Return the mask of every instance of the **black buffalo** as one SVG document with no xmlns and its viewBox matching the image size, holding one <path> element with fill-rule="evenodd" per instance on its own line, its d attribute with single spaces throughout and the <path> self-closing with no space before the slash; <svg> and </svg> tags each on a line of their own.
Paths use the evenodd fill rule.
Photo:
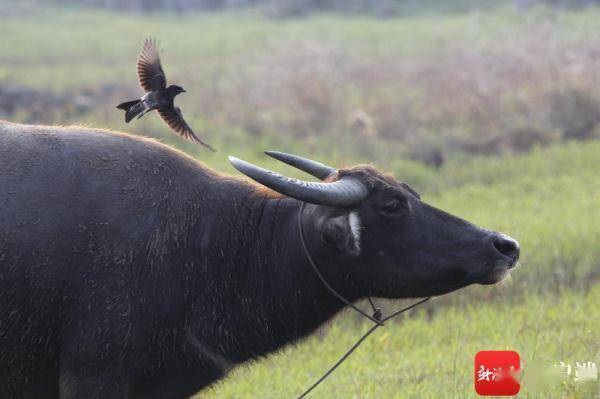
<svg viewBox="0 0 600 399">
<path fill-rule="evenodd" d="M 211 170 L 186 155 L 152 140 L 95 129 L 31 126 L 0 122 L 0 398 L 186 398 L 224 376 L 236 365 L 260 357 L 309 334 L 345 307 L 327 290 L 311 268 L 300 244 L 298 225 L 300 203 L 307 203 L 302 221 L 309 248 L 327 281 L 353 302 L 368 295 L 391 298 L 440 295 L 474 283 L 492 284 L 503 278 L 518 259 L 518 244 L 506 236 L 486 230 L 425 204 L 414 190 L 367 165 L 337 171 L 302 158 L 276 153 L 269 154 L 326 180 L 316 184 L 285 178 L 232 158 L 235 167 L 276 191 Z"/>
</svg>

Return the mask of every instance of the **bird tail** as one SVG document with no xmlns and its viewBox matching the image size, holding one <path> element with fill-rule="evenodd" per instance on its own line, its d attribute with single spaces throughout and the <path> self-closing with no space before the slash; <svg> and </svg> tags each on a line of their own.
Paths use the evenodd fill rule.
<svg viewBox="0 0 600 399">
<path fill-rule="evenodd" d="M 143 112 L 145 108 L 143 104 L 140 99 L 136 100 L 121 103 L 121 104 L 117 105 L 117 108 L 126 111 L 125 116 L 125 120 L 128 124 L 134 117 Z"/>
</svg>

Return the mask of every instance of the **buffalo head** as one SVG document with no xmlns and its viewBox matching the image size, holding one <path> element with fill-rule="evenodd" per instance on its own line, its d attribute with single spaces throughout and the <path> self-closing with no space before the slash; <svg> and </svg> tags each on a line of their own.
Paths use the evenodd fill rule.
<svg viewBox="0 0 600 399">
<path fill-rule="evenodd" d="M 394 298 L 440 295 L 471 284 L 493 284 L 502 280 L 516 264 L 519 256 L 519 244 L 513 239 L 501 233 L 486 230 L 436 208 L 422 201 L 418 193 L 406 184 L 380 172 L 372 166 L 360 166 L 338 170 L 305 158 L 278 152 L 266 152 L 271 156 L 317 177 L 323 182 L 308 182 L 283 176 L 232 157 L 230 161 L 240 171 L 260 183 L 282 194 L 307 203 L 302 222 L 314 245 L 310 248 L 317 253 L 317 261 L 327 274 L 327 263 L 344 264 L 344 273 L 352 274 L 352 284 L 361 286 L 360 291 L 366 295 Z"/>
</svg>

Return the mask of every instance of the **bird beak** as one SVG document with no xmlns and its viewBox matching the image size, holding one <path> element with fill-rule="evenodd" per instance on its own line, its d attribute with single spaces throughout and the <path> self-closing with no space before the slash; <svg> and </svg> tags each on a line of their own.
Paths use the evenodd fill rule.
<svg viewBox="0 0 600 399">
<path fill-rule="evenodd" d="M 182 89 L 181 91 L 182 93 L 186 93 L 186 90 Z"/>
</svg>

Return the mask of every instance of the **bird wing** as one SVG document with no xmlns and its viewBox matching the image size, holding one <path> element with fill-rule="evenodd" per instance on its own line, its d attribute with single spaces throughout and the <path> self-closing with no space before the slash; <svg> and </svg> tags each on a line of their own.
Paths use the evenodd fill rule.
<svg viewBox="0 0 600 399">
<path fill-rule="evenodd" d="M 138 80 L 140 85 L 146 92 L 164 89 L 166 86 L 166 78 L 160 62 L 157 46 L 157 42 L 155 38 L 146 38 L 139 56 L 137 63 Z"/>
<path fill-rule="evenodd" d="M 212 151 L 216 150 L 208 144 L 204 142 L 198 137 L 196 135 L 184 119 L 180 107 L 160 107 L 157 111 L 166 124 L 176 133 L 185 138 L 191 141 L 202 145 Z"/>
</svg>

